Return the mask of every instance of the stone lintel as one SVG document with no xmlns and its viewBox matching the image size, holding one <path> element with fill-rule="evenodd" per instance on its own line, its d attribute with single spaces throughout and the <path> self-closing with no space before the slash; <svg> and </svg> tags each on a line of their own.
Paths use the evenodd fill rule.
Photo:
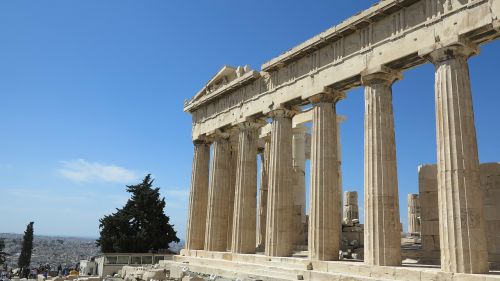
<svg viewBox="0 0 500 281">
<path fill-rule="evenodd" d="M 292 121 L 292 126 L 295 127 L 299 126 L 303 124 L 308 123 L 312 121 L 312 113 L 311 109 L 308 109 L 295 115 Z"/>
<path fill-rule="evenodd" d="M 367 69 L 361 72 L 361 83 L 364 85 L 368 85 L 382 83 L 390 85 L 397 80 L 401 80 L 403 78 L 401 72 L 392 69 L 383 65 L 376 67 Z"/>
<path fill-rule="evenodd" d="M 334 26 L 287 51 L 278 57 L 272 59 L 261 66 L 262 71 L 270 72 L 280 68 L 287 64 L 287 63 L 310 53 L 314 49 L 318 48 L 329 42 L 338 40 L 344 36 L 353 32 L 353 30 L 358 30 L 369 23 L 374 22 L 374 18 L 385 15 L 389 9 L 403 9 L 404 7 L 403 2 L 407 2 L 409 1 L 395 0 L 387 0 L 385 1 L 380 1 L 369 8 L 347 19 L 338 25 Z"/>
<path fill-rule="evenodd" d="M 294 116 L 292 122 L 293 122 L 293 126 L 294 128 L 299 126 L 302 124 L 304 124 L 312 122 L 312 108 L 309 109 L 302 112 L 301 112 Z M 337 123 L 341 123 L 346 121 L 347 119 L 347 117 L 342 115 L 336 115 L 337 119 Z"/>
</svg>

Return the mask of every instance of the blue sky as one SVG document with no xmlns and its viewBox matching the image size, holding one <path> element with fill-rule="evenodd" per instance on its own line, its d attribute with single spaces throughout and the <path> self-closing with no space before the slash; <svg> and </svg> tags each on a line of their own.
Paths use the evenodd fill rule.
<svg viewBox="0 0 500 281">
<path fill-rule="evenodd" d="M 193 96 L 222 65 L 250 65 L 256 70 L 263 63 L 331 26 L 368 7 L 377 1 L 272 1 L 258 0 L 250 2 L 222 0 L 209 1 L 161 0 L 137 1 L 122 0 L 47 1 L 4 0 L 0 2 L 0 177 L 0 232 L 22 232 L 29 221 L 34 221 L 37 234 L 84 236 L 98 236 L 98 219 L 124 204 L 128 197 L 123 186 L 137 182 L 147 173 L 152 173 L 167 202 L 166 210 L 180 235 L 184 237 L 192 152 L 190 116 L 182 111 L 183 101 Z M 418 192 L 417 169 L 418 164 L 435 162 L 435 139 L 433 66 L 427 64 L 403 73 L 405 78 L 394 85 L 394 101 L 401 217 L 406 224 L 406 197 L 408 192 Z M 496 86 L 498 77 L 497 65 L 500 60 L 500 41 L 482 47 L 482 54 L 471 59 L 470 66 L 480 158 L 481 162 L 500 162 L 500 126 L 498 111 L 500 96 Z M 358 190 L 362 203 L 363 173 L 363 95 L 361 87 L 348 92 L 348 98 L 338 105 L 338 112 L 348 117 L 342 128 L 344 190 Z"/>
</svg>

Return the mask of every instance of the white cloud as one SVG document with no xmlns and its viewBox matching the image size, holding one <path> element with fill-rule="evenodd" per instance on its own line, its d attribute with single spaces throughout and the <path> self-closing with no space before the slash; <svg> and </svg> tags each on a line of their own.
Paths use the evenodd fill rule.
<svg viewBox="0 0 500 281">
<path fill-rule="evenodd" d="M 139 178 L 135 172 L 119 166 L 113 165 L 107 165 L 95 162 L 88 162 L 83 159 L 76 159 L 78 160 L 62 161 L 62 167 L 57 170 L 60 175 L 72 181 L 80 183 L 85 182 L 100 182 L 123 183 L 129 183 Z"/>
<path fill-rule="evenodd" d="M 170 189 L 165 189 L 161 190 L 162 196 L 164 196 L 166 201 L 166 208 L 171 211 L 176 209 L 180 210 L 184 210 L 187 209 L 188 202 L 189 196 L 189 190 L 187 189 L 173 188 L 168 188 Z"/>
<path fill-rule="evenodd" d="M 173 189 L 166 189 L 165 192 L 167 198 L 184 199 L 186 199 L 189 195 L 189 190 Z"/>
</svg>

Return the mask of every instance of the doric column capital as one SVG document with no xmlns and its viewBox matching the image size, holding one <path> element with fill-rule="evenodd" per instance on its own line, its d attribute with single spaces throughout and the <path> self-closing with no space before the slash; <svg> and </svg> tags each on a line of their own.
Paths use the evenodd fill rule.
<svg viewBox="0 0 500 281">
<path fill-rule="evenodd" d="M 198 146 L 205 145 L 209 144 L 209 143 L 206 138 L 198 138 L 200 139 L 193 140 L 193 142 L 194 146 Z"/>
<path fill-rule="evenodd" d="M 246 130 L 255 130 L 259 129 L 267 124 L 267 122 L 266 120 L 261 118 L 256 118 L 258 119 L 252 119 L 245 121 L 241 123 L 236 124 L 236 128 L 237 127 L 239 131 Z"/>
<path fill-rule="evenodd" d="M 480 51 L 477 45 L 463 38 L 455 38 L 448 42 L 440 42 L 430 48 L 419 51 L 419 55 L 424 58 L 425 58 L 435 65 L 448 60 L 458 58 L 467 58 L 471 56 L 479 54 Z"/>
<path fill-rule="evenodd" d="M 345 92 L 333 90 L 323 93 L 317 94 L 308 98 L 308 99 L 312 104 L 314 107 L 316 104 L 325 103 L 336 103 L 346 97 Z"/>
<path fill-rule="evenodd" d="M 361 83 L 366 86 L 377 84 L 382 84 L 391 85 L 397 80 L 401 80 L 403 75 L 399 72 L 389 68 L 385 66 L 380 66 L 372 69 L 367 69 L 361 73 Z"/>
<path fill-rule="evenodd" d="M 233 126 L 233 127 L 226 128 L 222 129 L 217 129 L 213 131 L 208 135 L 204 139 L 208 142 L 213 142 L 217 140 L 225 140 L 230 141 L 231 138 L 235 136 L 238 132 L 237 128 Z"/>
<path fill-rule="evenodd" d="M 426 57 L 428 60 L 434 64 L 438 64 L 442 62 L 457 58 L 468 58 L 479 53 L 479 50 L 477 46 L 467 45 L 452 45 L 454 46 L 449 46 L 437 49 L 429 53 Z"/>
<path fill-rule="evenodd" d="M 268 116 L 272 118 L 280 117 L 291 118 L 296 115 L 299 111 L 298 109 L 293 108 L 291 109 L 283 107 L 280 107 L 273 110 L 268 113 Z"/>
</svg>

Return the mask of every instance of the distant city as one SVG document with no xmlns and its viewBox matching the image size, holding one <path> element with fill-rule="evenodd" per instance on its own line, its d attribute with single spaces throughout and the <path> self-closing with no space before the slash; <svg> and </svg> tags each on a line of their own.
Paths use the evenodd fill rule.
<svg viewBox="0 0 500 281">
<path fill-rule="evenodd" d="M 97 255 L 101 254 L 100 250 L 95 243 L 96 238 L 69 237 L 51 236 L 39 236 L 35 235 L 33 243 L 33 252 L 31 260 L 31 266 L 36 267 L 43 265 L 50 265 L 50 268 L 57 268 L 60 264 L 63 268 L 75 266 L 81 260 L 85 260 Z M 10 268 L 17 268 L 17 264 L 21 249 L 23 234 L 0 233 L 0 239 L 4 239 L 5 243 L 5 252 L 9 254 L 6 264 Z M 170 250 L 177 253 L 185 246 L 182 240 L 180 243 L 171 243 Z"/>
<path fill-rule="evenodd" d="M 52 268 L 56 268 L 60 265 L 64 266 L 73 266 L 81 260 L 100 254 L 100 250 L 95 243 L 95 239 L 89 238 L 62 237 L 54 236 L 39 236 L 35 235 L 33 243 L 33 252 L 31 260 L 31 266 L 48 265 Z M 16 268 L 21 249 L 23 237 L 23 234 L 0 233 L 0 239 L 4 239 L 5 243 L 5 252 L 9 254 L 7 258 L 7 265 L 11 268 Z"/>
</svg>

